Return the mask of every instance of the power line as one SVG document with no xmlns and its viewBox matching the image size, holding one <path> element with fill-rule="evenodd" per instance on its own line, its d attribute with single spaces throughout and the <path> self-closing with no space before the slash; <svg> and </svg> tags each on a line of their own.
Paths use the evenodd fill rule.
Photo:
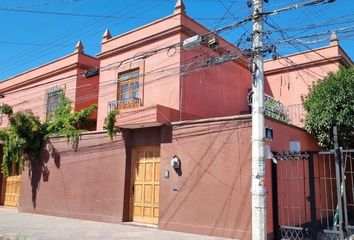
<svg viewBox="0 0 354 240">
<path fill-rule="evenodd" d="M 49 45 L 44 48 L 40 46 L 38 48 L 32 49 L 28 52 L 30 55 L 22 53 L 20 56 L 17 56 L 3 64 L 0 73 L 7 72 L 5 69 L 9 69 L 10 70 L 15 69 L 18 65 L 22 65 L 25 63 L 32 62 L 33 59 L 37 59 L 42 56 L 46 56 L 48 53 L 52 53 L 55 51 L 49 51 L 56 48 L 52 46 L 49 46 L 56 42 L 67 41 L 70 39 L 75 39 L 75 41 L 82 38 L 86 36 L 92 36 L 93 30 L 95 35 L 101 30 L 97 30 L 97 27 L 91 31 L 87 31 L 84 25 L 81 25 L 72 29 L 72 31 L 67 32 L 64 34 L 59 34 L 55 40 L 50 41 Z M 124 12 L 124 10 L 128 10 L 130 7 L 134 7 L 136 9 L 140 9 L 140 12 L 145 12 L 150 9 L 151 9 L 158 5 L 149 6 L 148 5 L 149 9 L 144 9 L 145 4 L 141 4 L 141 2 L 135 2 L 135 3 L 121 9 L 118 9 L 118 11 L 113 11 L 116 13 Z M 100 23 L 103 19 L 94 20 L 88 21 L 86 25 L 91 27 L 96 25 Z M 135 6 L 140 3 L 141 7 Z M 42 52 L 42 54 L 38 55 L 39 52 Z M 71 37 L 68 39 L 64 39 L 67 37 Z M 124 24 L 121 21 L 120 24 Z M 86 32 L 83 35 L 82 32 Z M 107 24 L 108 22 L 104 23 Z"/>
<path fill-rule="evenodd" d="M 320 5 L 334 2 L 336 0 L 313 0 L 305 3 L 297 4 L 283 8 L 275 10 L 268 12 L 264 12 L 263 15 L 269 16 L 278 14 L 284 12 L 292 10 L 294 10 L 306 7 Z"/>
</svg>

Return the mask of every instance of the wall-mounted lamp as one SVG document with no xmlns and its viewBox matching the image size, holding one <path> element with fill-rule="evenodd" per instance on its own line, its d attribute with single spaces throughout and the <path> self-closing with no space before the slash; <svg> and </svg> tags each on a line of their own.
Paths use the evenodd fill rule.
<svg viewBox="0 0 354 240">
<path fill-rule="evenodd" d="M 172 159 L 170 160 L 170 164 L 172 168 L 176 171 L 180 169 L 181 167 L 181 161 L 178 157 L 177 155 L 173 155 Z"/>
</svg>

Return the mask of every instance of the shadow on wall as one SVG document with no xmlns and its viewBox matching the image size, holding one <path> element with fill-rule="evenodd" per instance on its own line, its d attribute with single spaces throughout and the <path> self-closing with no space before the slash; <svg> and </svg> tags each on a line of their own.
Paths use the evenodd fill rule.
<svg viewBox="0 0 354 240">
<path fill-rule="evenodd" d="M 59 153 L 52 143 L 48 142 L 47 142 L 45 147 L 44 147 L 40 153 L 40 156 L 38 160 L 30 162 L 29 167 L 29 171 L 28 173 L 31 180 L 32 194 L 32 202 L 34 210 L 36 207 L 37 192 L 39 188 L 41 178 L 43 178 L 43 182 L 48 182 L 49 180 L 50 171 L 47 166 L 47 162 L 48 163 L 50 159 L 53 159 L 55 165 L 59 170 L 60 166 L 60 155 Z"/>
</svg>

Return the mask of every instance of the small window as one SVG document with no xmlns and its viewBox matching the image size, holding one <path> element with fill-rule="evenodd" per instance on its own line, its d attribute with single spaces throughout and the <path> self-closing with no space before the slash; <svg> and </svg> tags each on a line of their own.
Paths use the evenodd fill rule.
<svg viewBox="0 0 354 240">
<path fill-rule="evenodd" d="M 61 101 L 64 95 L 63 89 L 59 88 L 55 88 L 57 89 L 52 89 L 46 92 L 46 120 L 49 121 L 53 119 L 54 118 L 56 109 L 58 108 Z"/>
</svg>

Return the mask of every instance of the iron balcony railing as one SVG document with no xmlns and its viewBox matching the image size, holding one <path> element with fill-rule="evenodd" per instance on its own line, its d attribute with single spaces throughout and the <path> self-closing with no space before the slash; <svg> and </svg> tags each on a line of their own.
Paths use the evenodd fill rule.
<svg viewBox="0 0 354 240">
<path fill-rule="evenodd" d="M 299 127 L 304 127 L 304 121 L 306 114 L 306 112 L 302 104 L 292 104 L 294 105 L 289 105 L 285 106 L 287 114 L 289 121 L 288 123 Z"/>
<path fill-rule="evenodd" d="M 141 105 L 141 99 L 137 97 L 130 97 L 132 98 L 121 99 L 108 102 L 108 110 L 111 111 L 118 109 L 132 108 L 137 107 Z"/>
<path fill-rule="evenodd" d="M 285 105 L 278 100 L 268 95 L 265 95 L 265 115 L 271 118 L 284 122 L 300 127 L 304 127 L 304 125 L 303 121 L 306 114 L 306 112 L 302 105 L 302 104 Z M 248 99 L 250 107 L 252 106 L 252 94 L 248 96 Z"/>
<path fill-rule="evenodd" d="M 289 122 L 289 119 L 287 113 L 286 107 L 279 101 L 270 96 L 266 95 L 265 96 L 265 115 L 274 119 L 285 122 Z"/>
</svg>

